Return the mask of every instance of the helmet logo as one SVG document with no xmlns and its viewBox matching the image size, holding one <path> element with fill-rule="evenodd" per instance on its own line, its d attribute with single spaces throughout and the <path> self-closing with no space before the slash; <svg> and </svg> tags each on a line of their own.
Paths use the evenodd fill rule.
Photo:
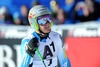
<svg viewBox="0 0 100 67">
<path fill-rule="evenodd" d="M 47 8 L 40 8 L 42 9 L 38 9 L 37 12 L 38 13 L 44 12 L 49 10 L 45 9 Z"/>
<path fill-rule="evenodd" d="M 33 18 L 34 15 L 31 13 L 30 12 L 29 18 Z"/>
</svg>

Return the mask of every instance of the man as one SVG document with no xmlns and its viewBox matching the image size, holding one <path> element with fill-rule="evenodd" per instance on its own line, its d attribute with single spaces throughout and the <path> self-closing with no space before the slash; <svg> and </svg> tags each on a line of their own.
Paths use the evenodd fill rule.
<svg viewBox="0 0 100 67">
<path fill-rule="evenodd" d="M 60 63 L 60 67 L 70 67 L 70 63 L 68 59 L 64 54 L 64 53 L 63 49 L 64 50 L 62 46 L 62 43 L 60 34 L 57 33 L 53 31 L 51 31 L 51 27 L 53 23 L 52 18 L 49 11 L 45 6 L 39 5 L 37 6 L 36 6 L 31 9 L 30 8 L 29 15 L 29 22 L 32 27 L 34 27 L 35 31 L 30 35 L 22 40 L 21 47 L 22 60 L 21 67 L 59 67 L 58 63 L 59 65 Z"/>
</svg>

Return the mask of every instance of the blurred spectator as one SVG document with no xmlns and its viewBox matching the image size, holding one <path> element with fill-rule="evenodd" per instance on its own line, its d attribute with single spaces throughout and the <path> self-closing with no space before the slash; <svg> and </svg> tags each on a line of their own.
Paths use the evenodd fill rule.
<svg viewBox="0 0 100 67">
<path fill-rule="evenodd" d="M 95 13 L 97 20 L 98 22 L 98 19 L 100 23 L 100 0 L 92 0 L 94 7 Z"/>
<path fill-rule="evenodd" d="M 91 17 L 91 20 L 97 20 L 98 18 L 98 11 L 96 6 L 94 2 L 92 1 L 94 0 L 85 0 L 86 3 L 89 10 L 89 13 Z M 99 9 L 99 11 L 100 11 L 100 10 Z"/>
<path fill-rule="evenodd" d="M 22 18 L 22 24 L 25 25 L 29 25 L 28 18 L 28 7 L 26 5 L 22 5 L 20 9 L 22 17 L 21 20 Z"/>
<path fill-rule="evenodd" d="M 75 0 L 65 0 L 65 5 L 64 10 L 69 13 L 73 10 L 75 2 L 73 1 Z"/>
<path fill-rule="evenodd" d="M 81 22 L 89 21 L 92 20 L 91 16 L 90 15 L 89 8 L 85 2 L 81 1 L 80 3 L 79 1 L 76 5 L 75 10 L 75 16 L 74 17 L 76 21 L 76 23 Z"/>
<path fill-rule="evenodd" d="M 40 5 L 40 2 L 37 0 L 33 0 L 32 5 L 32 7 L 38 5 Z"/>
<path fill-rule="evenodd" d="M 0 24 L 5 24 L 3 25 L 9 24 L 13 24 L 13 18 L 11 14 L 10 16 L 9 9 L 8 11 L 7 7 L 3 6 L 0 8 Z"/>
<path fill-rule="evenodd" d="M 74 23 L 73 15 L 74 11 L 75 4 L 75 0 L 65 0 L 65 3 L 64 10 L 67 14 L 68 15 L 67 19 L 70 23 Z"/>
<path fill-rule="evenodd" d="M 50 5 L 53 18 L 54 20 L 56 18 L 57 12 L 60 8 L 58 4 L 55 0 L 51 0 Z"/>
<path fill-rule="evenodd" d="M 63 9 L 59 9 L 57 12 L 57 16 L 55 20 L 54 19 L 54 24 L 57 25 L 66 24 L 70 24 L 70 22 L 68 22 L 66 17 L 67 15 L 64 11 Z"/>
<path fill-rule="evenodd" d="M 4 12 L 5 14 L 5 9 L 0 8 L 0 26 L 2 24 L 6 24 L 5 21 L 5 17 Z"/>
<path fill-rule="evenodd" d="M 26 2 L 23 2 L 23 1 L 17 1 L 17 0 L 12 1 L 12 0 L 7 0 L 7 3 L 6 0 L 1 0 L 1 2 L 0 2 L 0 24 L 17 24 L 20 25 L 21 24 L 21 25 L 29 25 L 28 19 L 27 18 L 28 17 L 28 10 L 31 7 L 35 6 L 35 5 L 40 5 L 40 4 L 47 5 L 47 2 L 50 2 L 50 6 L 47 7 L 51 8 L 52 15 L 54 20 L 57 21 L 58 20 L 59 14 L 58 13 L 60 12 L 57 12 L 62 9 L 64 11 L 64 16 L 66 20 L 66 22 L 60 22 L 62 24 L 64 23 L 64 24 L 74 24 L 74 20 L 76 24 L 77 22 L 85 22 L 85 21 L 96 21 L 96 20 L 100 22 L 100 0 L 64 0 L 64 1 L 60 1 L 60 0 L 50 0 L 50 1 L 45 1 L 45 3 L 41 3 L 42 1 L 39 0 L 32 0 L 32 1 L 30 1 L 27 3 L 27 1 Z M 14 17 L 14 15 L 13 14 L 17 12 L 22 13 L 20 14 L 21 18 L 20 17 Z M 55 22 L 55 24 L 59 24 L 59 22 Z M 63 2 L 63 4 L 61 4 L 60 2 Z M 3 7 L 3 5 L 7 7 Z M 23 5 L 23 4 L 26 4 L 26 5 Z M 61 15 L 61 17 L 63 16 L 61 15 L 62 13 L 60 15 Z M 62 18 L 59 18 L 61 20 Z M 82 2 L 84 2 L 82 3 Z M 28 5 L 26 6 L 26 5 Z M 30 7 L 29 6 L 30 5 Z M 12 9 L 12 8 L 14 8 Z M 76 9 L 74 10 L 74 9 Z M 19 3 L 20 2 L 20 3 Z M 19 3 L 19 4 L 18 3 Z M 80 4 L 79 4 L 80 3 Z M 17 4 L 18 4 L 18 5 Z M 21 5 L 22 5 L 22 6 Z M 21 7 L 20 7 L 21 6 Z M 63 8 L 62 8 L 63 7 Z M 58 15 L 57 14 L 58 14 Z M 13 16 L 13 17 L 12 17 Z M 76 20 L 76 21 L 75 20 Z"/>
<path fill-rule="evenodd" d="M 19 14 L 18 12 L 15 12 L 13 16 L 13 20 L 15 25 L 23 25 Z"/>
</svg>

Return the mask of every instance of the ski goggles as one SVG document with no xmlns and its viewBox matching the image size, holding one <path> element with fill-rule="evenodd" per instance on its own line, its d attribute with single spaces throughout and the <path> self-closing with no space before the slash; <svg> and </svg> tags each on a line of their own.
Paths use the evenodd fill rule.
<svg viewBox="0 0 100 67">
<path fill-rule="evenodd" d="M 38 21 L 37 19 L 38 24 L 43 25 L 45 25 L 47 22 L 52 23 L 52 19 L 50 15 L 45 15 L 38 17 Z"/>
</svg>

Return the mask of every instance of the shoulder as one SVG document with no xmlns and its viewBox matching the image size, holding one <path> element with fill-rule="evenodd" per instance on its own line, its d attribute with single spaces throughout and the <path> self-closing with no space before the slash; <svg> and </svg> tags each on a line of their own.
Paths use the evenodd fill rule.
<svg viewBox="0 0 100 67">
<path fill-rule="evenodd" d="M 52 31 L 51 31 L 49 35 L 53 37 L 61 37 L 61 36 L 58 32 Z"/>
<path fill-rule="evenodd" d="M 21 43 L 30 42 L 28 41 L 35 37 L 31 32 L 30 34 L 22 39 Z"/>
<path fill-rule="evenodd" d="M 50 34 L 55 35 L 60 35 L 58 32 L 52 31 L 51 30 Z"/>
</svg>

